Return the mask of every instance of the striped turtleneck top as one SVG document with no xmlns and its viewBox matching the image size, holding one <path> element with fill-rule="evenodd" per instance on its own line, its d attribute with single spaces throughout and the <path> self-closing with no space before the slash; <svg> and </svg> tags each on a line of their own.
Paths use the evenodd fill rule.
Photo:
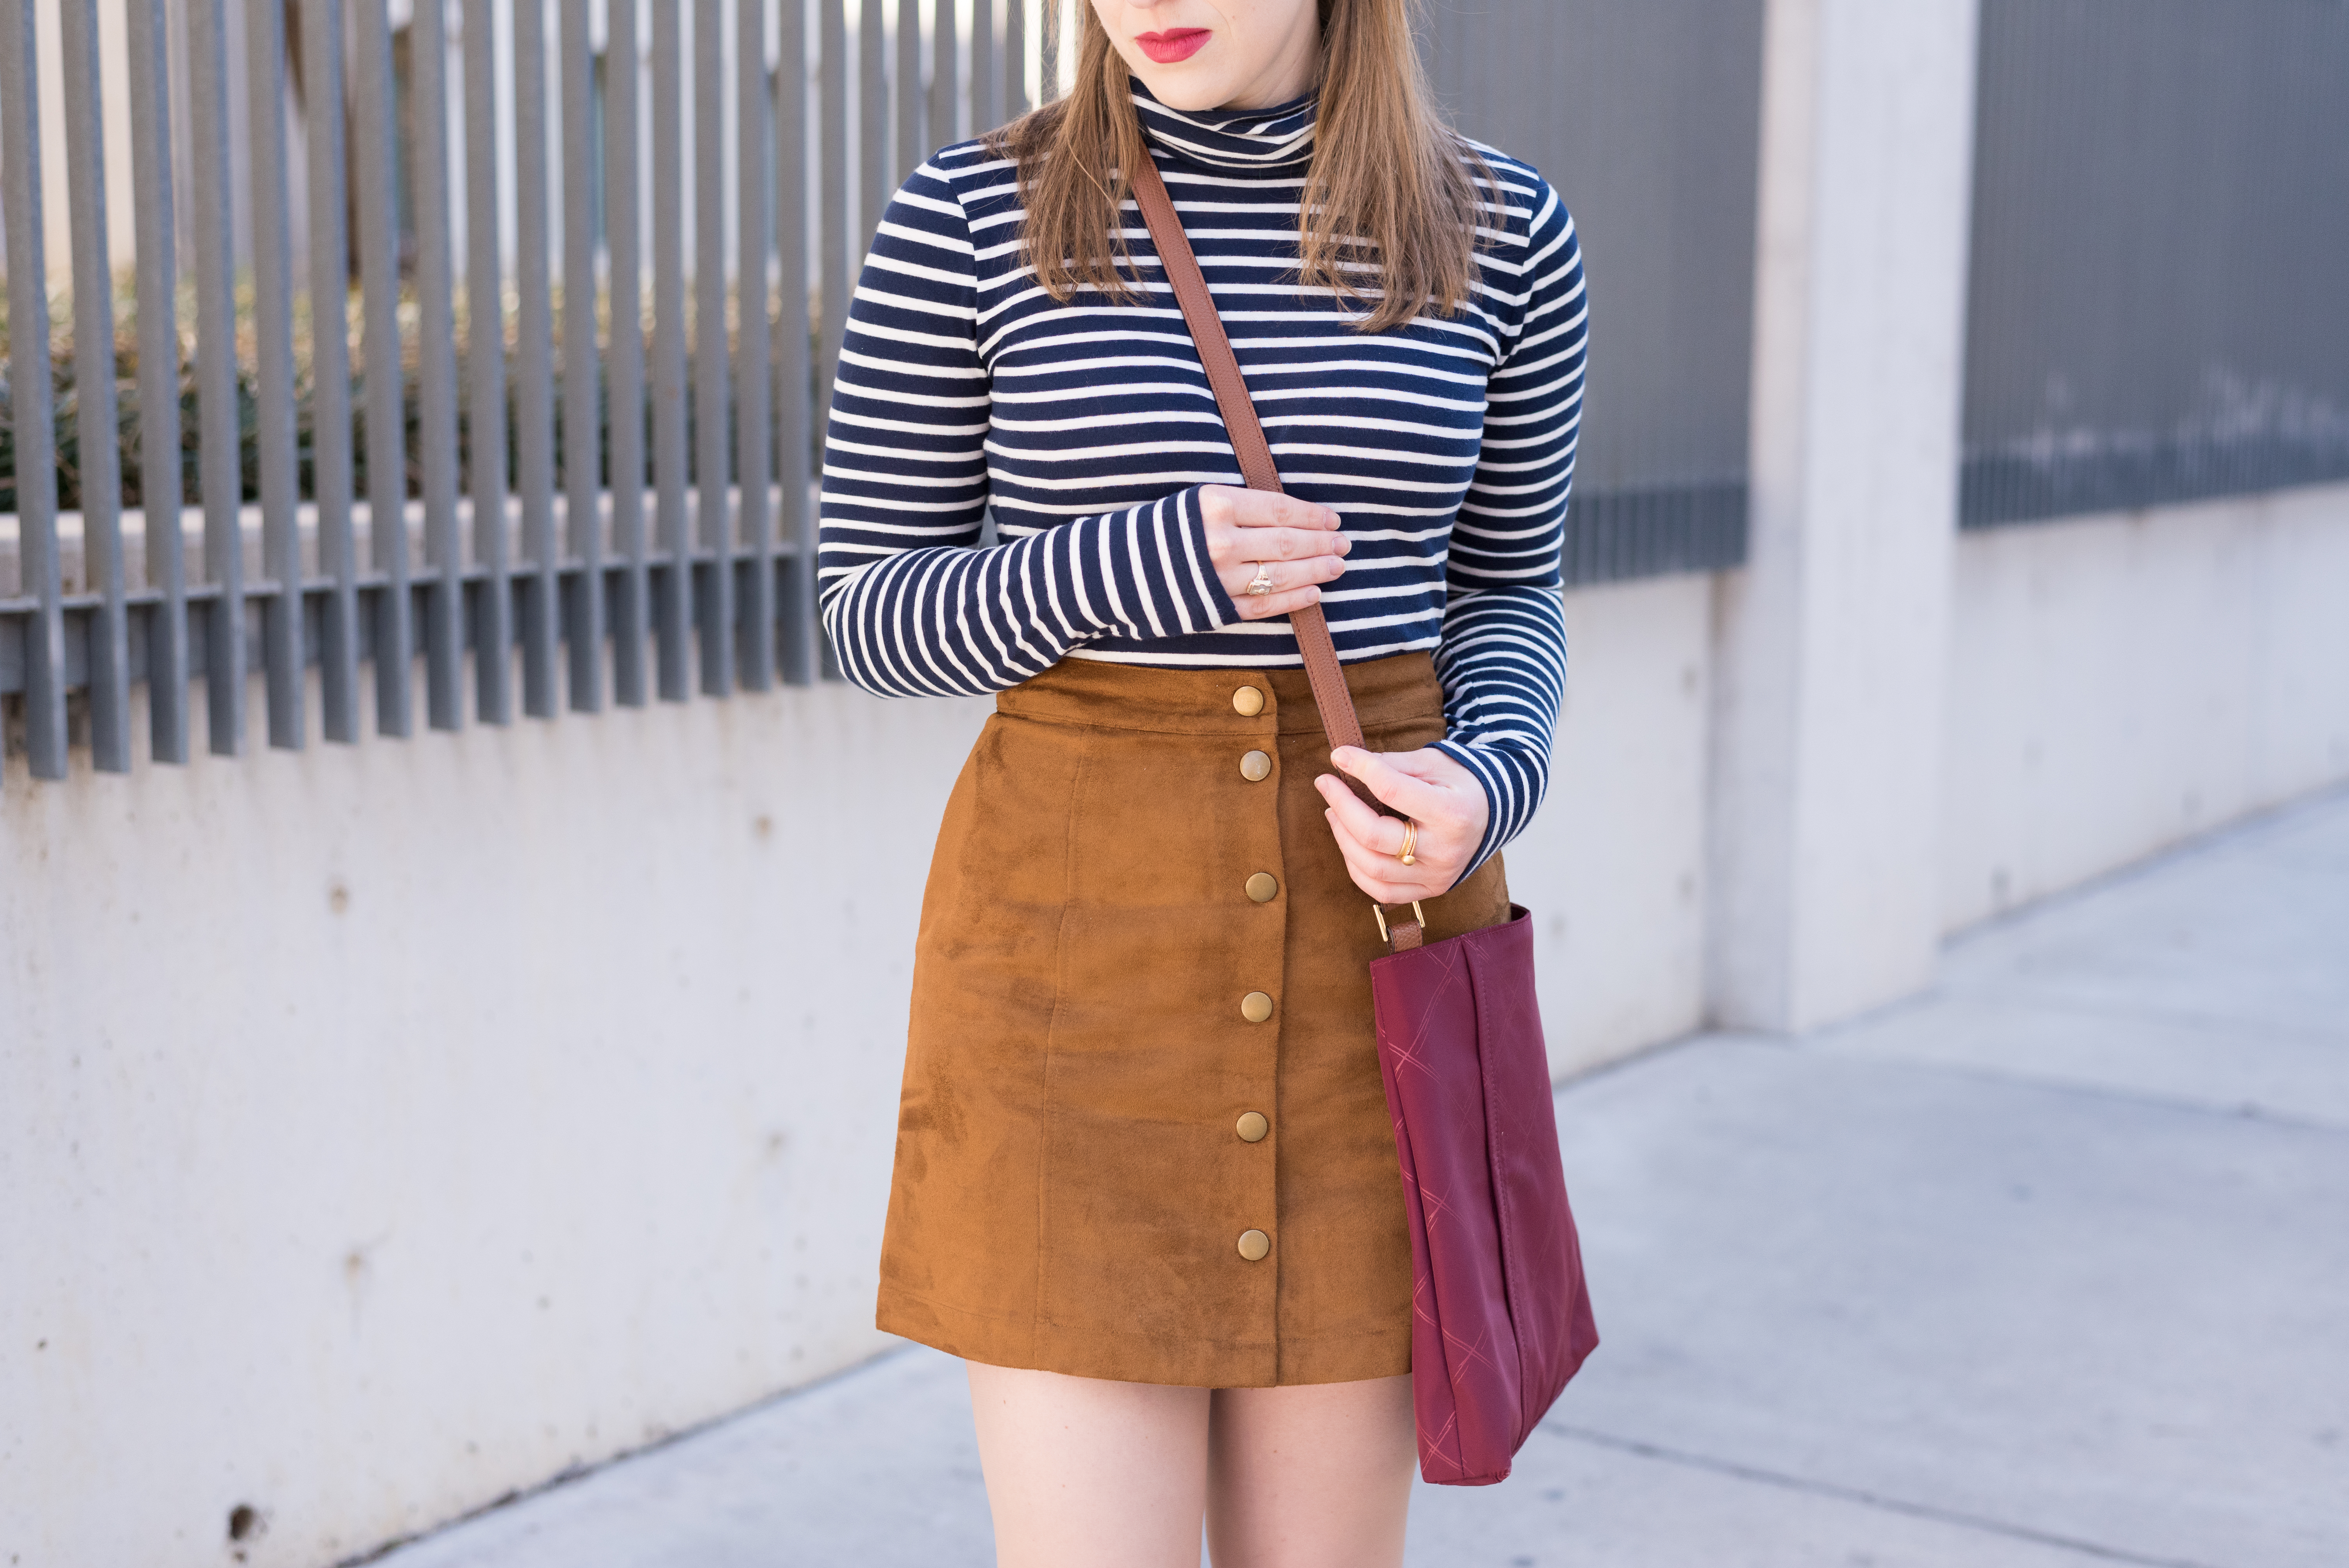
<svg viewBox="0 0 2349 1568">
<path fill-rule="evenodd" d="M 847 677 L 878 695 L 977 695 L 1010 686 L 1068 657 L 1179 668 L 1298 666 L 1302 661 L 1287 620 L 1242 622 L 1210 566 L 1198 487 L 1244 482 L 1202 366 L 1137 209 L 1127 201 L 1123 232 L 1147 301 L 1117 304 L 1090 292 L 1056 304 L 1021 263 L 1016 171 L 974 140 L 943 149 L 911 175 L 885 212 L 849 311 L 825 442 L 819 581 L 824 622 Z M 1585 290 L 1575 228 L 1557 196 L 1533 168 L 1489 150 L 1475 298 L 1463 312 L 1365 335 L 1333 293 L 1297 283 L 1299 206 L 1314 131 L 1311 98 L 1261 111 L 1175 112 L 1133 83 L 1148 141 L 1211 288 L 1289 491 L 1338 511 L 1353 549 L 1322 605 L 1342 660 L 1432 649 L 1445 700 L 1446 751 L 1480 779 L 1492 810 L 1478 864 L 1529 821 L 1545 790 L 1566 658 L 1558 568 L 1584 384 Z M 998 542 L 980 546 L 990 508 Z"/>
</svg>

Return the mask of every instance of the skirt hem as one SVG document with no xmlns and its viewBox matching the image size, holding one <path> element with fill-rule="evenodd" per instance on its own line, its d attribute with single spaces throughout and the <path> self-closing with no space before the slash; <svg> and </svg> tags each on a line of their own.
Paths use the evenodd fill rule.
<svg viewBox="0 0 2349 1568">
<path fill-rule="evenodd" d="M 913 1292 L 885 1285 L 879 1293 L 875 1322 L 881 1330 L 956 1357 L 986 1365 L 1131 1383 L 1216 1388 L 1303 1386 L 1368 1380 L 1409 1374 L 1412 1358 L 1408 1326 L 1397 1333 L 1356 1331 L 1325 1337 L 1283 1336 L 1279 1343 L 1143 1342 L 1105 1336 L 1098 1328 L 1026 1324 L 930 1300 Z"/>
</svg>

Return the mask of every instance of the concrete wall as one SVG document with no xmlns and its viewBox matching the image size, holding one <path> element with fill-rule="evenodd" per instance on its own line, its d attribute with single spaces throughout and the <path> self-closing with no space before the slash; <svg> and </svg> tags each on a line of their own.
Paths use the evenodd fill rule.
<svg viewBox="0 0 2349 1568">
<path fill-rule="evenodd" d="M 1965 534 L 1956 556 L 1940 865 L 1942 924 L 1954 929 L 2062 890 L 2218 825 L 2349 778 L 2349 485 Z"/>
<path fill-rule="evenodd" d="M 1709 851 L 1708 1012 L 1723 1022 L 1767 1031 L 1802 1031 L 1913 993 L 1931 977 L 1940 934 L 1931 870 L 1939 832 L 1940 717 L 1957 490 L 1973 93 L 1974 0 L 1769 0 L 1765 27 L 1751 428 L 1750 545 L 1746 567 L 1726 576 L 1720 599 Z"/>
<path fill-rule="evenodd" d="M 868 1326 L 916 904 L 935 820 L 985 702 L 885 703 L 832 688 L 244 758 L 34 786 L 13 757 L 0 803 L 0 1562 L 165 1567 L 220 1562 L 232 1510 L 251 1506 L 267 1528 L 242 1544 L 249 1563 L 315 1568 L 854 1362 L 884 1343 Z M 1956 926 L 2103 872 L 2230 818 L 2349 777 L 2349 487 L 1966 536 L 1957 543 L 1939 862 L 1944 924 Z M 1513 889 L 1536 913 L 1554 1067 L 1580 1071 L 1703 1024 L 1718 582 L 1683 576 L 1569 593 L 1570 688 L 1550 806 L 1508 855 Z"/>
<path fill-rule="evenodd" d="M 1581 1071 L 1692 1031 L 1704 1021 L 1704 898 L 1708 707 L 1713 687 L 1711 627 L 1716 583 L 1710 576 L 1682 576 L 1577 591 L 1566 596 L 1570 666 L 1550 796 L 1532 826 L 1506 853 L 1513 896 L 1539 917 L 1541 1002 L 1553 1066 L 1560 1075 Z"/>
<path fill-rule="evenodd" d="M 237 1506 L 267 1523 L 241 1545 L 251 1563 L 316 1568 L 856 1361 L 885 1343 L 869 1326 L 918 894 L 939 810 L 986 702 L 888 703 L 833 688 L 442 735 L 135 771 L 35 786 L 15 756 L 0 798 L 0 1562 L 47 1568 L 219 1563 Z M 1509 858 L 1516 894 L 1540 913 L 1552 1048 L 1566 1071 L 1692 1028 L 1701 1011 L 1699 901 L 1709 579 L 1693 576 L 1572 594 L 1576 673 L 1554 806 Z"/>
<path fill-rule="evenodd" d="M 14 761 L 0 816 L 0 1561 L 57 1568 L 218 1563 L 238 1504 L 268 1520 L 252 1563 L 323 1564 L 853 1361 L 881 1346 L 870 1317 L 916 907 L 936 812 L 985 704 L 886 705 L 839 688 L 253 758 L 34 787 Z"/>
</svg>

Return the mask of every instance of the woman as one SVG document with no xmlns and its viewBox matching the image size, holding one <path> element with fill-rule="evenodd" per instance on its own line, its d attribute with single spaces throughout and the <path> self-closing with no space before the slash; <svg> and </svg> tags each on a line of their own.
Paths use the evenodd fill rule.
<svg viewBox="0 0 2349 1568">
<path fill-rule="evenodd" d="M 1571 221 L 1533 169 L 1457 139 L 1433 113 L 1401 0 L 1091 0 L 1071 95 L 988 138 L 943 150 L 909 179 L 884 217 L 848 320 L 827 440 L 820 578 L 826 626 L 848 676 L 881 695 L 1000 694 L 947 810 L 925 902 L 878 1317 L 881 1327 L 966 1357 L 1001 1563 L 1195 1568 L 1203 1524 L 1220 1568 L 1399 1563 L 1415 1443 L 1408 1382 L 1412 1276 L 1392 1132 L 1378 1074 L 1366 965 L 1384 948 L 1369 903 L 1424 902 L 1433 939 L 1500 922 L 1508 905 L 1498 852 L 1540 801 L 1564 667 L 1557 562 L 1580 405 L 1584 291 Z M 1247 491 L 1193 344 L 1120 170 L 1155 160 L 1226 324 L 1289 493 Z M 1372 750 L 1329 750 L 1286 616 L 1318 602 L 1329 619 Z M 1354 797 L 1334 766 L 1403 815 L 1382 816 Z"/>
</svg>

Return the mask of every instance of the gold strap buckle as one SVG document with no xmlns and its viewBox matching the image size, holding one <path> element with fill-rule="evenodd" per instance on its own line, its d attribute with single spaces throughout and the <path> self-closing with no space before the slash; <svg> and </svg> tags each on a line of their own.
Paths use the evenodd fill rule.
<svg viewBox="0 0 2349 1568">
<path fill-rule="evenodd" d="M 1382 942 L 1392 944 L 1392 937 L 1384 912 L 1384 906 L 1374 902 L 1373 910 Z M 1424 915 L 1419 901 L 1413 901 L 1412 906 L 1415 920 L 1423 929 L 1426 923 Z"/>
</svg>

